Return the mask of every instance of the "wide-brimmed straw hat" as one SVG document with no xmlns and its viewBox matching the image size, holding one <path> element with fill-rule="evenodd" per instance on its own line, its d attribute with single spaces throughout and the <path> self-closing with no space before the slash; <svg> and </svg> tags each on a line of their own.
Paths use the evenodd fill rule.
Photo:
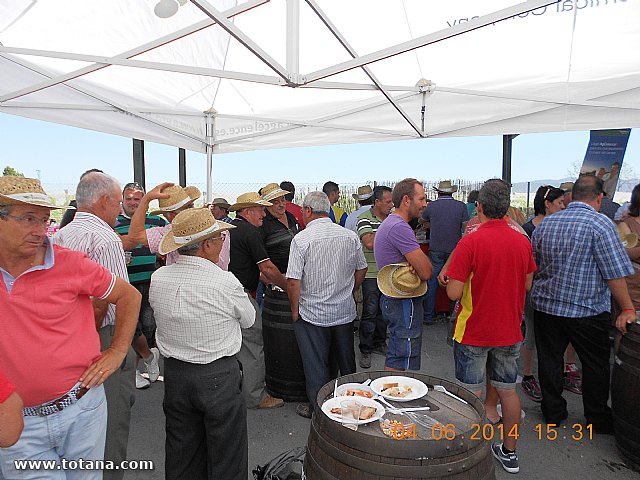
<svg viewBox="0 0 640 480">
<path fill-rule="evenodd" d="M 163 213 L 175 211 L 191 203 L 200 198 L 201 194 L 200 190 L 196 187 L 192 186 L 184 187 L 184 188 L 178 185 L 174 185 L 166 188 L 161 192 L 164 194 L 168 194 L 169 198 L 158 200 L 159 208 L 150 212 L 150 215 L 155 215 Z"/>
<path fill-rule="evenodd" d="M 270 202 L 270 201 L 283 196 L 290 193 L 290 192 L 283 189 L 276 183 L 270 183 L 260 189 L 258 193 L 261 195 L 263 200 Z"/>
<path fill-rule="evenodd" d="M 268 201 L 264 200 L 257 192 L 248 192 L 243 194 L 238 197 L 236 203 L 232 205 L 229 209 L 231 211 L 237 211 L 242 209 L 247 208 L 258 206 L 267 207 L 273 205 Z"/>
<path fill-rule="evenodd" d="M 178 213 L 171 224 L 171 229 L 162 237 L 158 250 L 161 255 L 165 255 L 180 248 L 185 247 L 203 241 L 216 235 L 223 231 L 235 228 L 235 226 L 215 219 L 215 218 L 207 208 L 193 208 Z"/>
<path fill-rule="evenodd" d="M 358 187 L 357 193 L 353 194 L 352 195 L 353 198 L 358 201 L 366 200 L 372 196 L 373 195 L 373 191 L 371 187 L 368 185 L 364 185 L 366 186 L 362 186 Z"/>
<path fill-rule="evenodd" d="M 636 247 L 638 244 L 639 239 L 637 234 L 633 233 L 626 233 L 622 228 L 620 223 L 616 227 L 618 233 L 622 241 L 624 247 L 628 249 Z"/>
<path fill-rule="evenodd" d="M 377 278 L 377 283 L 379 288 L 382 293 L 389 297 L 396 298 L 412 298 L 421 296 L 425 294 L 427 290 L 427 282 L 420 279 L 417 274 L 411 271 L 409 263 L 404 262 L 396 264 L 390 264 L 382 268 L 379 272 Z"/>
<path fill-rule="evenodd" d="M 75 208 L 73 207 L 62 207 L 54 205 L 42 187 L 40 181 L 36 179 L 13 176 L 2 176 L 0 179 L 0 206 L 25 205 L 32 205 L 52 209 Z"/>
<path fill-rule="evenodd" d="M 573 188 L 574 184 L 573 182 L 562 182 L 559 187 L 560 189 L 565 191 L 566 192 L 571 192 Z"/>
<path fill-rule="evenodd" d="M 210 205 L 216 205 L 229 211 L 230 205 L 227 201 L 227 200 L 221 197 L 216 197 L 218 198 L 214 198 Z"/>
<path fill-rule="evenodd" d="M 452 185 L 452 182 L 449 180 L 439 181 L 438 186 L 433 187 L 436 191 L 444 193 L 453 193 L 457 192 L 458 188 L 456 185 Z"/>
</svg>

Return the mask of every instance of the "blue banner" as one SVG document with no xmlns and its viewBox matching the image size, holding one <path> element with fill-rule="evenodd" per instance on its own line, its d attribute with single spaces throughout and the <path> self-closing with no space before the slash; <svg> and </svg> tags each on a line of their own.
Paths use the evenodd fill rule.
<svg viewBox="0 0 640 480">
<path fill-rule="evenodd" d="M 617 185 L 631 129 L 616 129 L 612 130 L 592 130 L 590 133 L 590 139 L 582 167 L 580 171 L 580 175 L 594 175 L 603 179 L 605 193 L 611 199 L 613 199 Z"/>
</svg>

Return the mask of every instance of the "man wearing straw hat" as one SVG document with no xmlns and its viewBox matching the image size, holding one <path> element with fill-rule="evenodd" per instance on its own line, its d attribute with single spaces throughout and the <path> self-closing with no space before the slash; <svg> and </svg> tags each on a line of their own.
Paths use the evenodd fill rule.
<svg viewBox="0 0 640 480">
<path fill-rule="evenodd" d="M 108 412 L 102 383 L 119 370 L 128 352 L 135 327 L 141 295 L 124 280 L 87 258 L 86 254 L 52 245 L 45 233 L 50 211 L 59 207 L 52 205 L 38 180 L 18 177 L 0 177 L 0 267 L 4 287 L 0 289 L 0 366 L 24 402 L 24 430 L 20 439 L 13 447 L 0 449 L 0 478 L 43 478 L 43 471 L 15 470 L 14 460 L 52 460 L 60 466 L 61 459 L 70 460 L 103 461 Z M 101 352 L 91 297 L 116 305 L 115 331 L 110 346 Z M 86 471 L 66 471 L 66 478 L 87 479 L 102 479 L 102 468 L 96 462 L 97 469 Z"/>
<path fill-rule="evenodd" d="M 242 341 L 241 328 L 249 328 L 254 322 L 254 310 L 238 280 L 230 273 L 222 270 L 216 265 L 227 230 L 234 229 L 232 225 L 216 220 L 207 208 L 192 208 L 177 214 L 172 222 L 172 229 L 165 234 L 159 245 L 159 253 L 164 255 L 177 250 L 180 254 L 176 263 L 159 269 L 151 277 L 150 302 L 156 314 L 158 346 L 165 360 L 165 392 L 163 406 L 166 419 L 165 474 L 167 479 L 246 479 L 248 464 L 248 451 L 246 407 L 241 390 L 241 372 L 237 357 Z"/>
<path fill-rule="evenodd" d="M 54 244 L 86 253 L 90 259 L 103 266 L 125 281 L 129 282 L 124 251 L 120 237 L 114 230 L 118 215 L 121 211 L 122 196 L 120 184 L 116 179 L 104 173 L 95 172 L 82 176 L 76 188 L 76 199 L 78 210 L 73 220 L 53 237 Z M 105 450 L 105 459 L 118 464 L 126 458 L 131 408 L 135 400 L 135 353 L 131 347 L 122 366 L 105 383 L 108 411 L 107 436 Z M 108 349 L 114 337 L 116 316 L 115 307 L 104 301 L 94 300 L 96 311 L 96 320 L 100 321 L 99 332 L 102 349 Z M 105 478 L 123 478 L 124 474 L 122 470 L 105 470 Z"/>
<path fill-rule="evenodd" d="M 287 273 L 287 279 L 295 333 L 302 358 L 308 399 L 315 409 L 319 389 L 331 379 L 330 364 L 330 353 L 336 358 L 341 375 L 347 375 L 356 371 L 353 337 L 353 322 L 356 317 L 356 309 L 353 292 L 359 288 L 368 268 L 357 235 L 349 230 L 338 226 L 329 219 L 330 202 L 324 192 L 311 192 L 304 197 L 303 214 L 307 227 L 292 240 Z"/>
<path fill-rule="evenodd" d="M 438 198 L 427 205 L 422 214 L 422 221 L 430 223 L 430 231 L 429 258 L 433 267 L 433 274 L 429 283 L 424 308 L 424 323 L 428 325 L 434 322 L 438 284 L 437 277 L 451 253 L 460 239 L 465 225 L 469 220 L 468 209 L 464 203 L 453 198 L 453 194 L 458 190 L 457 186 L 453 185 L 450 180 L 446 180 L 433 187 L 438 193 Z"/>
<path fill-rule="evenodd" d="M 526 291 L 530 289 L 535 269 L 531 245 L 526 236 L 512 229 L 504 218 L 508 210 L 510 201 L 510 185 L 499 179 L 487 180 L 480 190 L 478 200 L 478 215 L 482 224 L 474 233 L 464 236 L 455 249 L 447 270 L 447 294 L 453 300 L 460 300 L 454 335 L 455 378 L 463 385 L 481 398 L 483 385 L 487 377 L 487 390 L 485 404 L 489 416 L 497 417 L 498 396 L 502 405 L 504 430 L 503 443 L 495 443 L 492 447 L 493 453 L 508 473 L 519 472 L 518 459 L 515 453 L 517 438 L 517 426 L 520 422 L 520 402 L 516 389 L 518 370 L 518 361 L 522 339 L 521 327 Z"/>
<path fill-rule="evenodd" d="M 235 204 L 229 208 L 237 213 L 232 223 L 236 228 L 230 232 L 231 240 L 229 271 L 233 273 L 243 286 L 255 310 L 255 322 L 252 327 L 242 330 L 243 341 L 241 350 L 238 357 L 243 367 L 243 391 L 248 408 L 256 408 L 263 409 L 283 406 L 283 400 L 272 396 L 265 391 L 265 372 L 264 349 L 261 314 L 255 298 L 259 280 L 261 276 L 270 284 L 286 290 L 286 279 L 271 260 L 265 248 L 260 230 L 265 216 L 265 207 L 273 206 L 270 202 L 263 200 L 257 192 L 249 192 L 239 196 Z"/>
<path fill-rule="evenodd" d="M 230 224 L 233 220 L 228 216 L 230 205 L 224 198 L 218 197 L 213 199 L 213 200 L 209 205 L 210 210 L 216 219 Z"/>
<path fill-rule="evenodd" d="M 348 215 L 345 223 L 345 227 L 357 233 L 358 233 L 357 225 L 359 216 L 370 209 L 373 203 L 373 190 L 368 184 L 363 186 L 358 187 L 357 193 L 352 194 L 352 196 L 358 203 L 360 207 Z"/>
<path fill-rule="evenodd" d="M 384 318 L 390 334 L 385 363 L 385 370 L 403 371 L 408 369 L 419 370 L 421 362 L 422 328 L 423 309 L 422 303 L 426 288 L 424 282 L 430 278 L 432 273 L 431 263 L 421 249 L 409 224 L 413 220 L 419 218 L 426 205 L 426 196 L 422 183 L 413 178 L 407 178 L 397 183 L 394 187 L 392 194 L 395 211 L 386 218 L 379 227 L 374 239 L 374 254 L 379 271 L 378 285 L 382 293 L 381 304 Z M 393 267 L 383 271 L 389 264 Z M 394 276 L 398 278 L 392 282 Z"/>
</svg>

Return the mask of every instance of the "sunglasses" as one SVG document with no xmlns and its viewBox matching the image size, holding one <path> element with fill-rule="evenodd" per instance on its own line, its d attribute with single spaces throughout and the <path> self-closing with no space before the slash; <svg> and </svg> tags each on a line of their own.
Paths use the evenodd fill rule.
<svg viewBox="0 0 640 480">
<path fill-rule="evenodd" d="M 128 190 L 139 190 L 144 192 L 145 191 L 141 184 L 140 184 L 137 182 L 131 182 L 129 183 L 128 183 L 124 186 L 123 191 Z"/>
</svg>

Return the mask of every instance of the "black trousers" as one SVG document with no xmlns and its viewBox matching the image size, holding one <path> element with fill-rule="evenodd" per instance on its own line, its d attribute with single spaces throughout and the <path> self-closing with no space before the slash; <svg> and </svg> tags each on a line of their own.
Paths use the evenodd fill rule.
<svg viewBox="0 0 640 480">
<path fill-rule="evenodd" d="M 534 310 L 535 333 L 538 361 L 539 379 L 543 397 L 541 405 L 542 412 L 547 423 L 560 423 L 567 415 L 567 403 L 562 395 L 563 391 L 564 353 L 569 343 L 573 344 L 582 364 L 582 393 L 584 412 L 587 423 L 592 423 L 595 428 L 610 425 L 613 420 L 608 402 L 610 385 L 610 344 L 608 334 L 610 321 L 608 311 L 595 316 L 582 318 L 571 318 L 555 316 Z"/>
<path fill-rule="evenodd" d="M 238 360 L 234 356 L 222 358 L 208 364 L 193 364 L 170 358 L 165 360 L 165 390 L 163 408 L 166 419 L 165 479 L 246 480 L 248 473 L 248 450 L 246 406 L 241 390 L 241 374 Z"/>
</svg>

